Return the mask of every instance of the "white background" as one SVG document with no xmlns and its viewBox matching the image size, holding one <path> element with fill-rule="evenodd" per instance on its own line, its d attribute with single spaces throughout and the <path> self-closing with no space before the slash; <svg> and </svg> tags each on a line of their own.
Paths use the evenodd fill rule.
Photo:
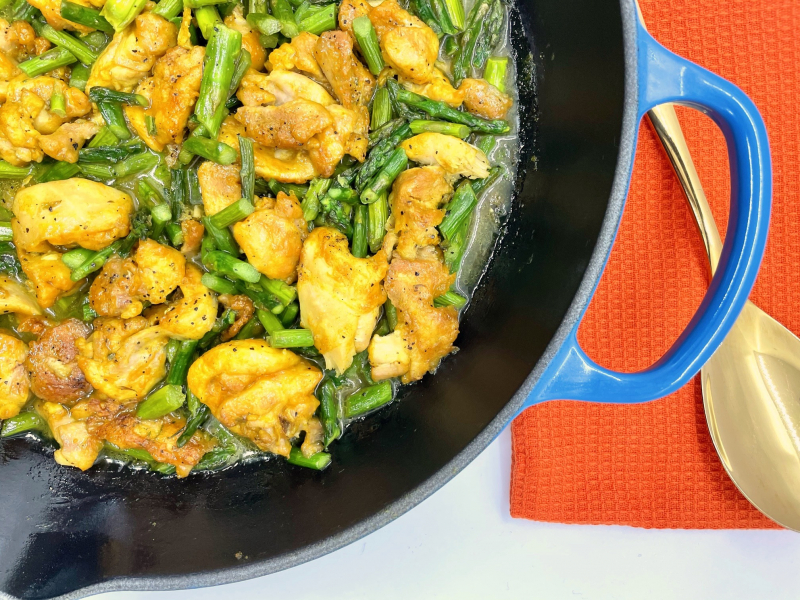
<svg viewBox="0 0 800 600">
<path fill-rule="evenodd" d="M 509 515 L 510 431 L 506 431 L 464 471 L 428 500 L 382 529 L 349 546 L 317 560 L 271 576 L 227 586 L 179 592 L 135 592 L 102 594 L 96 600 L 195 600 L 226 599 L 245 600 L 470 599 L 493 600 L 516 599 L 676 599 L 775 600 L 800 598 L 800 534 L 784 531 L 693 531 L 647 530 L 614 526 L 583 526 L 546 524 L 513 519 Z"/>
</svg>

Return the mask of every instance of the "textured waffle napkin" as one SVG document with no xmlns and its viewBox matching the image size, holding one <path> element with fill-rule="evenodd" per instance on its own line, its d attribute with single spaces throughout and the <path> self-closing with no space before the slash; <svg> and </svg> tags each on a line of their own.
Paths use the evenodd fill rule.
<svg viewBox="0 0 800 600">
<path fill-rule="evenodd" d="M 759 513 L 734 487 L 716 456 L 705 421 L 699 378 L 669 397 L 643 405 L 619 406 L 559 401 L 531 408 L 513 422 L 512 516 L 544 521 L 570 523 L 619 524 L 658 528 L 771 528 L 779 526 Z M 800 4 L 796 0 L 639 0 L 650 31 L 664 46 L 736 83 L 754 100 L 767 124 L 774 167 L 774 203 L 767 251 L 751 300 L 796 333 L 800 333 Z M 605 272 L 579 331 L 580 343 L 597 363 L 626 372 L 648 367 L 665 352 L 691 318 L 707 287 L 706 258 L 692 217 L 678 183 L 648 122 L 641 129 L 631 188 L 618 236 Z M 723 136 L 710 120 L 686 108 L 678 111 L 698 171 L 722 232 L 726 224 L 730 189 L 728 161 Z"/>
</svg>

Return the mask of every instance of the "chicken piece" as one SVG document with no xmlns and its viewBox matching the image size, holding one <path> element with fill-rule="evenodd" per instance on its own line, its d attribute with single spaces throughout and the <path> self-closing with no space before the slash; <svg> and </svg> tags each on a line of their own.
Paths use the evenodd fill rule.
<svg viewBox="0 0 800 600">
<path fill-rule="evenodd" d="M 389 198 L 392 214 L 387 228 L 389 232 L 384 240 L 384 250 L 391 255 L 392 247 L 397 244 L 395 251 L 399 256 L 410 260 L 417 257 L 417 249 L 437 245 L 439 241 L 439 234 L 437 228 L 445 216 L 444 206 L 454 191 L 445 177 L 445 172 L 439 167 L 425 167 L 410 169 L 401 173 L 395 182 Z"/>
<path fill-rule="evenodd" d="M 269 148 L 259 143 L 254 143 L 254 158 L 256 175 L 265 179 L 274 179 L 286 183 L 304 183 L 314 178 L 319 174 L 309 156 L 308 152 L 302 149 L 296 150 L 291 149 Z M 238 135 L 245 135 L 245 128 L 232 117 L 228 117 L 223 123 L 218 139 L 239 151 L 238 140 Z"/>
<path fill-rule="evenodd" d="M 177 46 L 170 49 L 156 61 L 153 73 L 153 89 L 151 106 L 143 112 L 154 117 L 156 126 L 156 138 L 161 144 L 182 143 L 183 134 L 194 108 L 195 102 L 199 93 L 205 49 L 196 45 L 191 51 Z"/>
<path fill-rule="evenodd" d="M 42 136 L 39 140 L 39 144 L 44 153 L 57 160 L 72 163 L 77 163 L 79 156 L 79 151 L 88 139 L 92 138 L 99 130 L 99 126 L 94 122 L 81 119 L 76 121 L 61 125 L 53 134 Z"/>
<path fill-rule="evenodd" d="M 243 7 L 237 4 L 231 14 L 224 18 L 224 24 L 229 28 L 242 33 L 242 48 L 250 52 L 252 68 L 258 71 L 262 71 L 267 57 L 266 52 L 260 43 L 259 38 L 260 33 L 250 27 L 243 14 Z"/>
<path fill-rule="evenodd" d="M 314 49 L 317 43 L 318 36 L 308 32 L 302 32 L 289 42 L 272 51 L 269 56 L 270 70 L 297 71 L 314 79 L 319 82 L 324 81 L 325 77 L 314 55 Z"/>
<path fill-rule="evenodd" d="M 7 98 L 9 83 L 11 81 L 15 78 L 25 74 L 20 68 L 18 68 L 17 63 L 0 51 L 0 102 L 6 102 Z"/>
<path fill-rule="evenodd" d="M 157 134 L 151 134 L 146 117 L 148 113 L 143 107 L 136 105 L 134 106 L 124 106 L 123 110 L 128 119 L 129 125 L 134 131 L 145 143 L 148 147 L 157 152 L 163 152 L 165 144 L 160 141 Z M 135 93 L 139 94 L 147 99 L 149 104 L 152 106 L 152 99 L 154 95 L 155 85 L 153 77 L 146 77 L 136 86 Z"/>
<path fill-rule="evenodd" d="M 190 368 L 188 374 L 188 387 L 221 423 L 236 433 L 250 439 L 262 450 L 288 457 L 291 450 L 291 439 L 316 426 L 314 415 L 319 403 L 313 393 L 323 374 L 313 364 L 286 350 L 273 349 L 264 340 L 241 340 L 220 344 L 201 356 Z"/>
<path fill-rule="evenodd" d="M 146 451 L 158 462 L 175 466 L 177 477 L 186 477 L 205 454 L 216 445 L 214 439 L 202 431 L 196 432 L 184 446 L 179 448 L 176 443 L 187 422 L 184 418 L 172 413 L 156 419 L 144 420 L 136 417 L 134 413 L 112 400 L 104 400 L 93 398 L 86 402 L 87 424 L 90 432 L 95 437 L 107 441 L 121 449 L 137 449 Z M 73 414 L 79 411 L 73 409 Z"/>
<path fill-rule="evenodd" d="M 234 311 L 236 318 L 233 324 L 221 334 L 221 341 L 227 341 L 235 337 L 244 326 L 248 323 L 255 313 L 255 307 L 252 300 L 247 295 L 235 295 L 223 294 L 218 297 L 219 302 L 227 309 Z"/>
<path fill-rule="evenodd" d="M 53 436 L 60 446 L 60 449 L 55 451 L 54 458 L 57 463 L 64 466 L 72 466 L 84 471 L 90 468 L 94 463 L 103 447 L 103 441 L 90 433 L 86 422 L 73 416 L 70 410 L 60 403 L 38 401 L 36 405 L 36 410 L 45 420 L 48 424 Z M 77 413 L 82 413 L 82 402 L 71 410 Z"/>
<path fill-rule="evenodd" d="M 409 160 L 425 165 L 437 165 L 443 168 L 453 180 L 461 176 L 473 179 L 481 179 L 489 176 L 490 164 L 484 153 L 474 146 L 456 137 L 439 133 L 425 132 L 412 137 L 398 145 L 405 150 Z"/>
<path fill-rule="evenodd" d="M 327 110 L 333 119 L 333 124 L 318 134 L 309 144 L 308 154 L 313 165 L 322 177 L 330 177 L 346 153 L 363 162 L 369 143 L 368 131 L 369 127 L 369 113 L 366 107 L 358 106 L 351 110 L 339 105 L 329 105 Z"/>
<path fill-rule="evenodd" d="M 335 229 L 321 227 L 313 230 L 304 243 L 301 255 L 297 288 L 302 326 L 312 331 L 315 345 L 325 358 L 327 369 L 335 368 L 339 374 L 349 367 L 355 354 L 367 348 L 370 337 L 380 314 L 380 309 L 387 297 L 381 284 L 388 269 L 386 255 L 382 250 L 370 258 L 354 258 L 350 251 L 347 238 Z"/>
<path fill-rule="evenodd" d="M 253 107 L 243 106 L 235 113 L 235 119 L 243 125 L 247 136 L 265 146 L 290 149 L 304 147 L 312 137 L 333 124 L 333 119 L 326 108 L 315 102 L 302 99 L 297 99 L 278 106 Z"/>
<path fill-rule="evenodd" d="M 463 84 L 457 89 L 453 87 L 450 81 L 444 73 L 437 68 L 434 68 L 430 80 L 424 84 L 417 84 L 400 76 L 399 82 L 405 89 L 424 96 L 433 100 L 444 102 L 454 108 L 458 108 L 464 102 L 465 92 L 462 90 Z"/>
<path fill-rule="evenodd" d="M 28 352 L 26 345 L 19 339 L 4 330 L 0 330 L 0 420 L 15 417 L 28 400 L 30 384 L 28 372 L 24 365 Z"/>
<path fill-rule="evenodd" d="M 373 379 L 379 380 L 402 375 L 402 383 L 409 383 L 421 379 L 426 372 L 435 370 L 442 358 L 455 350 L 453 344 L 458 334 L 458 323 L 457 310 L 453 307 L 436 308 L 433 304 L 434 299 L 448 291 L 454 280 L 446 266 L 437 260 L 409 260 L 394 258 L 388 270 L 385 285 L 387 295 L 397 310 L 398 323 L 393 333 L 382 337 L 376 335 L 369 347 L 369 353 Z"/>
<path fill-rule="evenodd" d="M 95 319 L 93 332 L 87 340 L 76 340 L 79 351 L 78 365 L 89 383 L 98 391 L 113 399 L 123 402 L 144 398 L 166 374 L 166 348 L 170 335 L 159 327 L 150 327 L 146 318 L 139 316 L 128 320 L 102 317 Z"/>
<path fill-rule="evenodd" d="M 115 257 L 109 260 L 92 284 L 89 295 L 91 306 L 99 316 L 130 318 L 141 314 L 145 301 L 151 304 L 160 304 L 166 302 L 167 296 L 173 292 L 183 280 L 185 272 L 185 258 L 178 250 L 160 244 L 150 239 L 141 240 L 133 257 L 126 259 Z"/>
<path fill-rule="evenodd" d="M 14 199 L 12 211 L 15 217 L 12 221 L 13 239 L 17 247 L 29 252 L 46 252 L 51 249 L 49 244 L 69 247 L 78 245 L 91 250 L 99 250 L 128 234 L 134 208 L 132 198 L 127 194 L 104 184 L 80 178 L 69 179 L 38 184 L 18 191 Z"/>
<path fill-rule="evenodd" d="M 468 111 L 486 119 L 504 119 L 513 104 L 512 98 L 483 79 L 473 79 L 467 78 L 462 81 L 459 87 L 459 91 L 463 92 L 465 105 Z"/>
<path fill-rule="evenodd" d="M 132 92 L 139 82 L 149 74 L 156 60 L 165 54 L 169 48 L 175 46 L 177 39 L 177 29 L 174 24 L 150 12 L 145 12 L 138 15 L 134 21 L 123 30 L 115 34 L 111 42 L 103 51 L 92 67 L 91 73 L 86 85 L 87 93 L 94 86 L 106 87 L 119 91 Z"/>
<path fill-rule="evenodd" d="M 240 180 L 240 167 L 234 164 L 225 166 L 209 161 L 204 161 L 198 169 L 197 174 L 206 216 L 213 215 L 240 199 L 242 194 Z"/>
<path fill-rule="evenodd" d="M 15 61 L 22 61 L 32 56 L 39 54 L 49 46 L 49 42 L 41 38 L 37 38 L 35 31 L 30 24 L 22 20 L 11 23 L 4 19 L 0 19 L 0 52 L 7 57 Z M 39 39 L 43 41 L 48 45 L 45 48 Z"/>
<path fill-rule="evenodd" d="M 170 305 L 163 313 L 159 314 L 155 323 L 163 331 L 173 338 L 199 340 L 212 329 L 216 318 L 218 305 L 217 296 L 201 283 L 202 271 L 192 264 L 187 264 L 184 276 L 180 283 L 180 287 L 183 297 Z"/>
<path fill-rule="evenodd" d="M 248 261 L 260 272 L 269 278 L 291 282 L 296 278 L 297 267 L 304 240 L 308 234 L 307 225 L 299 202 L 294 195 L 288 196 L 282 192 L 278 192 L 277 200 L 266 198 L 259 203 L 257 210 L 245 219 L 235 224 L 233 228 L 233 235 L 247 257 Z"/>
<path fill-rule="evenodd" d="M 201 222 L 194 219 L 186 219 L 181 222 L 181 231 L 184 237 L 184 241 L 181 247 L 181 252 L 186 258 L 195 256 L 200 250 L 205 229 Z"/>
<path fill-rule="evenodd" d="M 84 281 L 72 282 L 71 277 L 71 271 L 62 261 L 62 253 L 52 250 L 41 253 L 29 253 L 18 246 L 17 252 L 23 272 L 33 286 L 39 306 L 46 309 L 51 307 L 59 297 L 68 295 L 79 287 Z"/>
<path fill-rule="evenodd" d="M 336 96 L 344 107 L 351 108 L 367 105 L 371 99 L 375 88 L 375 79 L 365 66 L 353 54 L 353 39 L 350 33 L 343 31 L 327 31 L 322 34 L 316 44 L 314 51 L 314 56 L 325 76 L 332 87 Z"/>
<path fill-rule="evenodd" d="M 71 403 L 91 392 L 91 387 L 79 367 L 77 361 L 78 352 L 76 341 L 87 337 L 91 330 L 87 325 L 76 319 L 69 319 L 59 324 L 46 328 L 37 341 L 31 343 L 26 365 L 31 374 L 31 390 L 38 397 L 48 402 Z"/>
<path fill-rule="evenodd" d="M 352 23 L 357 17 L 368 15 L 373 8 L 364 0 L 343 0 L 340 5 L 338 13 L 338 18 L 339 28 L 352 34 L 353 32 Z"/>
<path fill-rule="evenodd" d="M 271 104 L 281 105 L 295 99 L 303 99 L 315 102 L 324 106 L 335 104 L 335 100 L 320 84 L 305 76 L 295 72 L 276 69 L 267 75 L 250 70 L 245 76 L 238 91 L 237 96 L 245 106 L 263 106 Z"/>
<path fill-rule="evenodd" d="M 92 28 L 66 20 L 61 15 L 61 4 L 60 0 L 33 0 L 28 3 L 40 10 L 48 23 L 54 28 L 58 30 L 68 29 L 76 31 L 80 33 L 87 33 L 92 31 Z M 76 0 L 76 3 L 85 6 L 91 5 L 83 0 Z"/>
<path fill-rule="evenodd" d="M 12 313 L 29 316 L 40 315 L 42 312 L 35 299 L 25 287 L 16 281 L 4 275 L 0 275 L 0 314 Z"/>
<path fill-rule="evenodd" d="M 419 19 L 403 9 L 393 0 L 386 0 L 367 14 L 376 30 L 385 62 L 401 76 L 407 80 L 417 84 L 424 84 L 430 81 L 434 74 L 434 65 L 438 57 L 439 41 L 432 29 Z"/>
</svg>

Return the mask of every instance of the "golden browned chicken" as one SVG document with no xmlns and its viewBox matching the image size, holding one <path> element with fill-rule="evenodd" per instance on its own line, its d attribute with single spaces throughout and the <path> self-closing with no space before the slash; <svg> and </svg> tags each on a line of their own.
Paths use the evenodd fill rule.
<svg viewBox="0 0 800 600">
<path fill-rule="evenodd" d="M 319 404 L 313 393 L 323 374 L 311 363 L 287 350 L 273 349 L 264 340 L 241 340 L 224 343 L 213 348 L 192 364 L 188 374 L 188 388 L 206 405 L 220 422 L 234 432 L 250 439 L 262 450 L 288 456 L 291 450 L 291 439 L 312 428 L 317 429 L 318 424 L 314 414 Z M 307 455 L 315 453 L 316 447 L 303 445 L 302 451 Z"/>
<path fill-rule="evenodd" d="M 123 259 L 115 256 L 107 262 L 92 284 L 89 295 L 91 306 L 99 316 L 120 317 L 124 319 L 131 318 L 140 314 L 144 307 L 143 303 L 158 304 L 166 302 L 167 296 L 173 292 L 183 280 L 185 272 L 185 257 L 177 250 L 148 239 L 139 242 L 136 252 L 131 258 Z"/>
<path fill-rule="evenodd" d="M 0 314 L 13 313 L 27 316 L 38 315 L 42 312 L 31 293 L 22 285 L 16 281 L 4 275 L 0 275 Z"/>
<path fill-rule="evenodd" d="M 256 30 L 252 29 L 243 15 L 243 6 L 236 4 L 231 14 L 225 17 L 224 22 L 225 26 L 242 34 L 242 48 L 250 52 L 252 68 L 258 71 L 263 71 L 265 62 L 267 57 L 264 47 L 260 44 L 259 37 L 260 33 Z"/>
<path fill-rule="evenodd" d="M 355 56 L 353 52 L 353 39 L 347 31 L 327 31 L 322 34 L 318 40 L 314 49 L 314 56 L 336 96 L 344 107 L 351 108 L 367 105 L 371 99 L 375 88 L 375 79 L 367 69 Z"/>
<path fill-rule="evenodd" d="M 388 233 L 384 241 L 384 250 L 390 256 L 393 248 L 397 255 L 410 260 L 416 259 L 419 249 L 429 246 L 436 246 L 439 242 L 439 234 L 437 228 L 444 218 L 445 212 L 444 206 L 453 193 L 453 188 L 447 180 L 445 171 L 440 167 L 423 167 L 408 170 L 400 174 L 394 184 L 389 198 L 392 214 L 387 226 Z"/>
<path fill-rule="evenodd" d="M 181 223 L 181 231 L 184 237 L 184 242 L 181 248 L 181 253 L 186 257 L 194 257 L 200 250 L 205 229 L 200 221 L 193 219 L 184 219 Z"/>
<path fill-rule="evenodd" d="M 54 133 L 40 137 L 39 144 L 45 154 L 57 160 L 73 163 L 78 161 L 80 148 L 100 130 L 99 126 L 91 121 L 80 119 L 73 122 L 61 125 Z"/>
<path fill-rule="evenodd" d="M 372 8 L 365 0 L 342 0 L 338 13 L 338 21 L 340 29 L 348 32 L 353 33 L 352 23 L 357 17 L 369 15 Z"/>
<path fill-rule="evenodd" d="M 268 87 L 267 76 L 251 68 L 247 72 L 243 78 L 237 91 L 237 98 L 246 106 L 266 106 L 275 103 L 275 96 L 264 88 Z"/>
<path fill-rule="evenodd" d="M 176 45 L 177 37 L 177 28 L 170 22 L 149 12 L 138 14 L 135 20 L 122 31 L 115 34 L 111 42 L 103 51 L 92 67 L 91 73 L 86 85 L 87 94 L 93 86 L 100 86 L 131 93 L 139 82 L 148 76 L 156 60 L 165 54 L 168 49 Z"/>
<path fill-rule="evenodd" d="M 321 83 L 325 84 L 325 77 L 314 56 L 314 51 L 319 37 L 309 32 L 302 32 L 289 42 L 283 44 L 271 52 L 269 56 L 270 70 L 297 71 Z"/>
<path fill-rule="evenodd" d="M 405 79 L 418 84 L 425 84 L 434 76 L 434 67 L 439 51 L 439 41 L 432 29 L 419 19 L 406 11 L 393 0 L 384 0 L 381 4 L 369 11 L 368 16 L 375 28 L 386 63 Z"/>
<path fill-rule="evenodd" d="M 316 348 L 322 353 L 329 369 L 335 368 L 340 374 L 349 367 L 355 354 L 366 349 L 386 298 L 382 283 L 388 268 L 385 252 L 381 251 L 369 258 L 355 258 L 350 252 L 347 238 L 335 229 L 322 227 L 313 230 L 303 244 L 297 288 L 301 312 L 301 324 L 312 331 Z"/>
<path fill-rule="evenodd" d="M 201 282 L 202 272 L 198 267 L 190 263 L 185 266 L 185 274 L 179 285 L 183 297 L 171 303 L 165 310 L 154 315 L 156 324 L 160 330 L 166 332 L 169 336 L 180 339 L 191 339 L 198 340 L 211 330 L 215 322 L 218 304 L 217 297 Z"/>
<path fill-rule="evenodd" d="M 98 391 L 113 399 L 123 402 L 144 398 L 165 375 L 166 347 L 170 335 L 160 327 L 151 327 L 146 318 L 140 316 L 127 320 L 103 317 L 95 319 L 93 332 L 87 340 L 76 340 L 80 355 L 77 363 L 90 384 Z"/>
<path fill-rule="evenodd" d="M 245 106 L 263 106 L 271 104 L 281 105 L 295 99 L 303 99 L 315 102 L 324 106 L 335 104 L 334 98 L 327 92 L 323 86 L 304 75 L 290 71 L 275 69 L 268 75 L 250 70 L 245 76 L 240 87 L 237 92 L 237 96 Z"/>
<path fill-rule="evenodd" d="M 369 143 L 368 133 L 369 125 L 369 114 L 366 107 L 356 107 L 351 110 L 339 105 L 331 105 L 326 108 L 333 119 L 333 124 L 318 134 L 308 145 L 309 156 L 317 171 L 324 177 L 331 177 L 333 173 L 345 154 L 349 154 L 358 160 L 364 162 Z"/>
<path fill-rule="evenodd" d="M 78 351 L 76 341 L 87 337 L 91 330 L 86 324 L 75 319 L 69 319 L 51 327 L 47 327 L 37 341 L 31 342 L 26 364 L 31 376 L 31 391 L 40 399 L 51 402 L 70 403 L 75 401 L 91 392 L 91 388 L 77 362 Z"/>
<path fill-rule="evenodd" d="M 54 250 L 40 253 L 29 253 L 18 246 L 17 251 L 22 269 L 34 289 L 38 303 L 43 308 L 50 308 L 58 298 L 64 295 L 68 295 L 82 284 L 84 280 L 73 282 L 71 278 L 71 271 L 62 261 L 62 254 Z"/>
<path fill-rule="evenodd" d="M 453 344 L 458 334 L 458 321 L 456 309 L 452 307 L 436 308 L 433 304 L 434 299 L 448 291 L 454 279 L 445 265 L 434 257 L 426 260 L 407 260 L 397 257 L 393 259 L 387 274 L 385 285 L 388 296 L 397 310 L 398 322 L 394 332 L 386 336 L 375 336 L 368 347 L 373 379 L 380 380 L 400 376 L 403 383 L 409 383 L 421 379 L 426 373 L 435 369 L 443 357 L 455 350 Z"/>
<path fill-rule="evenodd" d="M 459 87 L 459 91 L 463 92 L 465 106 L 472 113 L 487 119 L 504 119 L 513 104 L 512 98 L 483 79 L 471 79 L 467 78 L 462 81 Z"/>
<path fill-rule="evenodd" d="M 9 58 L 19 62 L 23 61 L 32 56 L 41 54 L 52 46 L 49 41 L 41 37 L 37 37 L 34 29 L 28 22 L 21 20 L 10 23 L 5 19 L 0 19 L 0 52 Z"/>
<path fill-rule="evenodd" d="M 61 2 L 58 0 L 34 0 L 28 3 L 40 10 L 48 23 L 57 30 L 68 29 L 76 31 L 80 33 L 87 33 L 93 30 L 92 28 L 66 20 L 61 15 Z M 76 0 L 77 4 L 89 7 L 91 4 L 84 0 Z"/>
<path fill-rule="evenodd" d="M 211 161 L 205 161 L 199 167 L 197 172 L 199 185 L 201 192 L 205 214 L 209 216 L 213 215 L 240 199 L 242 194 L 240 182 L 240 165 L 223 166 Z"/>
<path fill-rule="evenodd" d="M 286 183 L 304 183 L 314 178 L 319 174 L 309 156 L 308 151 L 301 149 L 292 149 L 270 148 L 256 142 L 254 142 L 254 158 L 256 175 L 265 179 L 274 179 Z M 218 139 L 239 151 L 238 135 L 245 135 L 244 127 L 232 117 L 228 117 L 223 123 Z"/>
<path fill-rule="evenodd" d="M 255 315 L 255 307 L 251 299 L 245 295 L 234 295 L 222 294 L 218 296 L 218 300 L 225 308 L 234 311 L 236 317 L 234 322 L 229 328 L 222 332 L 220 337 L 222 341 L 227 341 L 235 337 L 244 326 Z"/>
<path fill-rule="evenodd" d="M 28 352 L 26 345 L 19 339 L 4 330 L 0 329 L 0 419 L 7 419 L 17 415 L 28 399 L 30 383 L 27 369 L 25 367 L 25 362 Z"/>
<path fill-rule="evenodd" d="M 94 463 L 103 447 L 103 441 L 90 433 L 85 420 L 86 414 L 85 405 L 87 401 L 82 401 L 70 410 L 62 404 L 53 402 L 37 401 L 35 405 L 36 411 L 45 419 L 56 441 L 60 447 L 54 454 L 54 458 L 57 463 L 64 466 L 72 466 L 84 471 L 90 468 Z"/>
<path fill-rule="evenodd" d="M 132 198 L 126 193 L 101 183 L 79 178 L 43 183 L 22 189 L 15 195 L 12 211 L 15 216 L 12 220 L 13 240 L 17 247 L 29 252 L 46 252 L 50 250 L 50 244 L 71 247 L 78 245 L 91 250 L 99 250 L 128 234 L 130 227 L 130 219 L 134 209 Z"/>
<path fill-rule="evenodd" d="M 464 101 L 466 93 L 462 90 L 463 84 L 457 89 L 453 87 L 450 81 L 444 73 L 437 68 L 434 68 L 429 81 L 423 84 L 418 84 L 401 76 L 398 79 L 399 83 L 406 89 L 434 100 L 445 102 L 455 108 L 459 107 Z"/>
<path fill-rule="evenodd" d="M 425 132 L 412 137 L 400 144 L 410 160 L 423 165 L 437 165 L 443 168 L 450 178 L 454 180 L 461 176 L 476 179 L 488 177 L 490 165 L 488 160 L 483 152 L 474 146 L 454 136 L 431 132 Z"/>
<path fill-rule="evenodd" d="M 265 146 L 290 149 L 304 147 L 312 137 L 333 124 L 333 119 L 324 106 L 315 102 L 302 99 L 297 99 L 278 106 L 243 106 L 236 112 L 235 117 L 244 127 L 247 136 Z"/>
<path fill-rule="evenodd" d="M 257 206 L 257 210 L 245 219 L 235 224 L 233 228 L 234 237 L 245 253 L 249 262 L 260 272 L 270 278 L 291 282 L 295 280 L 303 242 L 308 233 L 307 225 L 299 202 L 294 195 L 289 196 L 279 191 L 277 199 L 265 198 L 260 200 Z"/>
</svg>

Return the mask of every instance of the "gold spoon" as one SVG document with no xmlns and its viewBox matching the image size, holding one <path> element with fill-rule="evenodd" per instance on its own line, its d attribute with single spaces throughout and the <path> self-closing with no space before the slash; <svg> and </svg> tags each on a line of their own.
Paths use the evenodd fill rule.
<svg viewBox="0 0 800 600">
<path fill-rule="evenodd" d="M 701 382 L 706 418 L 715 447 L 728 474 L 745 497 L 767 516 L 787 528 L 800 531 L 800 339 L 748 300 L 730 333 L 701 371 Z M 710 262 L 712 276 L 717 267 L 722 249 L 722 242 L 672 104 L 665 104 L 649 111 L 648 116 L 662 143 L 680 181 L 698 225 Z"/>
</svg>

